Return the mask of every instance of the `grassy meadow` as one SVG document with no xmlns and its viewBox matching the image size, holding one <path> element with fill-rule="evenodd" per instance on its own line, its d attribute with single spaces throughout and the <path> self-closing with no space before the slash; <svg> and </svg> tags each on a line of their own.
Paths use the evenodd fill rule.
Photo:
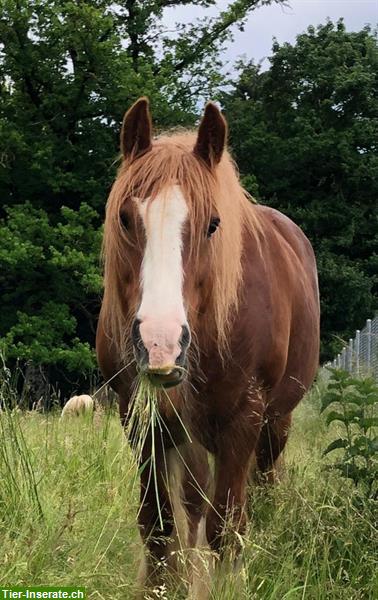
<svg viewBox="0 0 378 600">
<path fill-rule="evenodd" d="M 60 421 L 59 413 L 23 413 L 15 411 L 0 414 L 1 439 L 0 446 L 0 585 L 86 585 L 90 599 L 132 599 L 141 545 L 136 525 L 138 490 L 135 468 L 116 413 L 111 411 L 96 414 L 94 418 L 82 417 Z M 281 600 L 318 599 L 378 599 L 377 572 L 378 538 L 374 523 L 373 505 L 360 498 L 352 483 L 323 468 L 327 461 L 321 453 L 333 437 L 332 427 L 329 431 L 319 413 L 319 391 L 316 387 L 296 410 L 291 436 L 286 453 L 286 471 L 282 482 L 274 487 L 255 487 L 250 494 L 252 518 L 248 534 L 244 540 L 243 563 L 238 581 L 231 575 L 223 576 L 212 598 Z M 160 592 L 159 598 L 185 598 L 184 589 Z"/>
</svg>

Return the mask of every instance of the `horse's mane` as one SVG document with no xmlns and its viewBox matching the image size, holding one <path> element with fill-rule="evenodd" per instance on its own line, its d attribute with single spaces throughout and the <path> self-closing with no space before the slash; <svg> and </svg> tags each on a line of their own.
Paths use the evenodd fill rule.
<svg viewBox="0 0 378 600">
<path fill-rule="evenodd" d="M 261 229 L 256 212 L 240 184 L 237 169 L 228 151 L 224 151 L 221 161 L 212 172 L 192 151 L 196 138 L 196 133 L 163 134 L 155 140 L 150 151 L 133 161 L 124 160 L 112 188 L 107 205 L 103 245 L 104 271 L 104 298 L 102 308 L 102 318 L 107 335 L 114 341 L 120 353 L 124 358 L 130 331 L 131 319 L 135 316 L 138 301 L 137 292 L 128 291 L 123 281 L 129 241 L 120 221 L 120 211 L 123 205 L 133 197 L 150 198 L 152 202 L 155 196 L 165 188 L 176 184 L 180 186 L 188 206 L 190 222 L 190 249 L 193 268 L 198 264 L 200 247 L 212 216 L 220 216 L 220 227 L 209 243 L 212 269 L 209 275 L 209 287 L 206 311 L 206 325 L 210 339 L 216 339 L 221 353 L 227 349 L 227 338 L 233 312 L 237 307 L 242 278 L 242 270 L 243 230 L 247 229 L 256 239 L 258 244 Z"/>
</svg>

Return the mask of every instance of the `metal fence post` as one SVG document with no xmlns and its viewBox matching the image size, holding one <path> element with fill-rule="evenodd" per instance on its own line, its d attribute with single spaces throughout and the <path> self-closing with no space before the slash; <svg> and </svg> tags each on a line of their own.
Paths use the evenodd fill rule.
<svg viewBox="0 0 378 600">
<path fill-rule="evenodd" d="M 353 365 L 353 340 L 351 337 L 349 340 L 349 344 L 348 369 L 349 373 L 352 373 Z"/>
<path fill-rule="evenodd" d="M 361 375 L 361 373 L 368 373 L 378 381 L 378 312 L 373 319 L 367 319 L 366 324 L 362 330 L 356 330 L 354 338 L 350 338 L 347 345 L 343 347 L 342 351 L 334 357 L 332 364 L 338 368 Z"/>
<path fill-rule="evenodd" d="M 367 333 L 366 331 L 367 339 L 367 355 L 366 362 L 368 370 L 370 370 L 371 364 L 371 358 L 372 338 L 372 323 L 371 319 L 367 319 L 366 324 Z"/>
<path fill-rule="evenodd" d="M 355 345 L 356 363 L 356 371 L 357 375 L 359 374 L 360 366 L 360 330 L 356 330 Z"/>
</svg>

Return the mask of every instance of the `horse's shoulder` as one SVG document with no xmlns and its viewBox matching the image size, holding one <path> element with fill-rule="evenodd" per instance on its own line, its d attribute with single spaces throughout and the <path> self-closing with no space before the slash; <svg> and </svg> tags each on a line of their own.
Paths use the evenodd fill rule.
<svg viewBox="0 0 378 600">
<path fill-rule="evenodd" d="M 274 229 L 281 231 L 300 232 L 304 235 L 300 228 L 287 216 L 278 210 L 268 206 L 264 205 L 257 205 L 256 209 L 260 218 L 265 223 L 265 229 L 268 223 Z M 269 233 L 269 230 L 266 232 Z"/>
<path fill-rule="evenodd" d="M 297 254 L 313 257 L 313 250 L 310 242 L 301 228 L 287 216 L 281 212 L 273 208 L 263 205 L 258 205 L 256 208 L 262 222 L 264 234 L 267 238 L 278 235 L 286 240 L 286 241 Z"/>
</svg>

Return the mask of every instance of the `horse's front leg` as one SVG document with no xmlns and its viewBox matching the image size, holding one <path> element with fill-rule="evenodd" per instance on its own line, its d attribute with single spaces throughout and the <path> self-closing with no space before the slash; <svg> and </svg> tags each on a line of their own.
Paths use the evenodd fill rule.
<svg viewBox="0 0 378 600">
<path fill-rule="evenodd" d="M 227 547 L 236 557 L 240 548 L 240 538 L 238 534 L 243 535 L 246 529 L 246 506 L 247 485 L 251 461 L 260 434 L 262 419 L 260 412 L 247 410 L 235 417 L 230 425 L 219 433 L 215 458 L 215 490 L 213 502 L 208 511 L 206 522 L 206 529 L 207 539 L 212 550 L 217 552 L 222 557 Z"/>
<path fill-rule="evenodd" d="M 146 446 L 144 449 L 142 459 L 141 483 L 140 490 L 140 506 L 138 516 L 138 523 L 144 547 L 144 555 L 139 569 L 138 584 L 143 587 L 155 587 L 163 584 L 169 559 L 174 521 L 172 508 L 167 487 L 167 481 L 168 477 L 166 465 L 165 449 L 161 443 L 155 449 L 153 463 L 151 451 Z"/>
</svg>

